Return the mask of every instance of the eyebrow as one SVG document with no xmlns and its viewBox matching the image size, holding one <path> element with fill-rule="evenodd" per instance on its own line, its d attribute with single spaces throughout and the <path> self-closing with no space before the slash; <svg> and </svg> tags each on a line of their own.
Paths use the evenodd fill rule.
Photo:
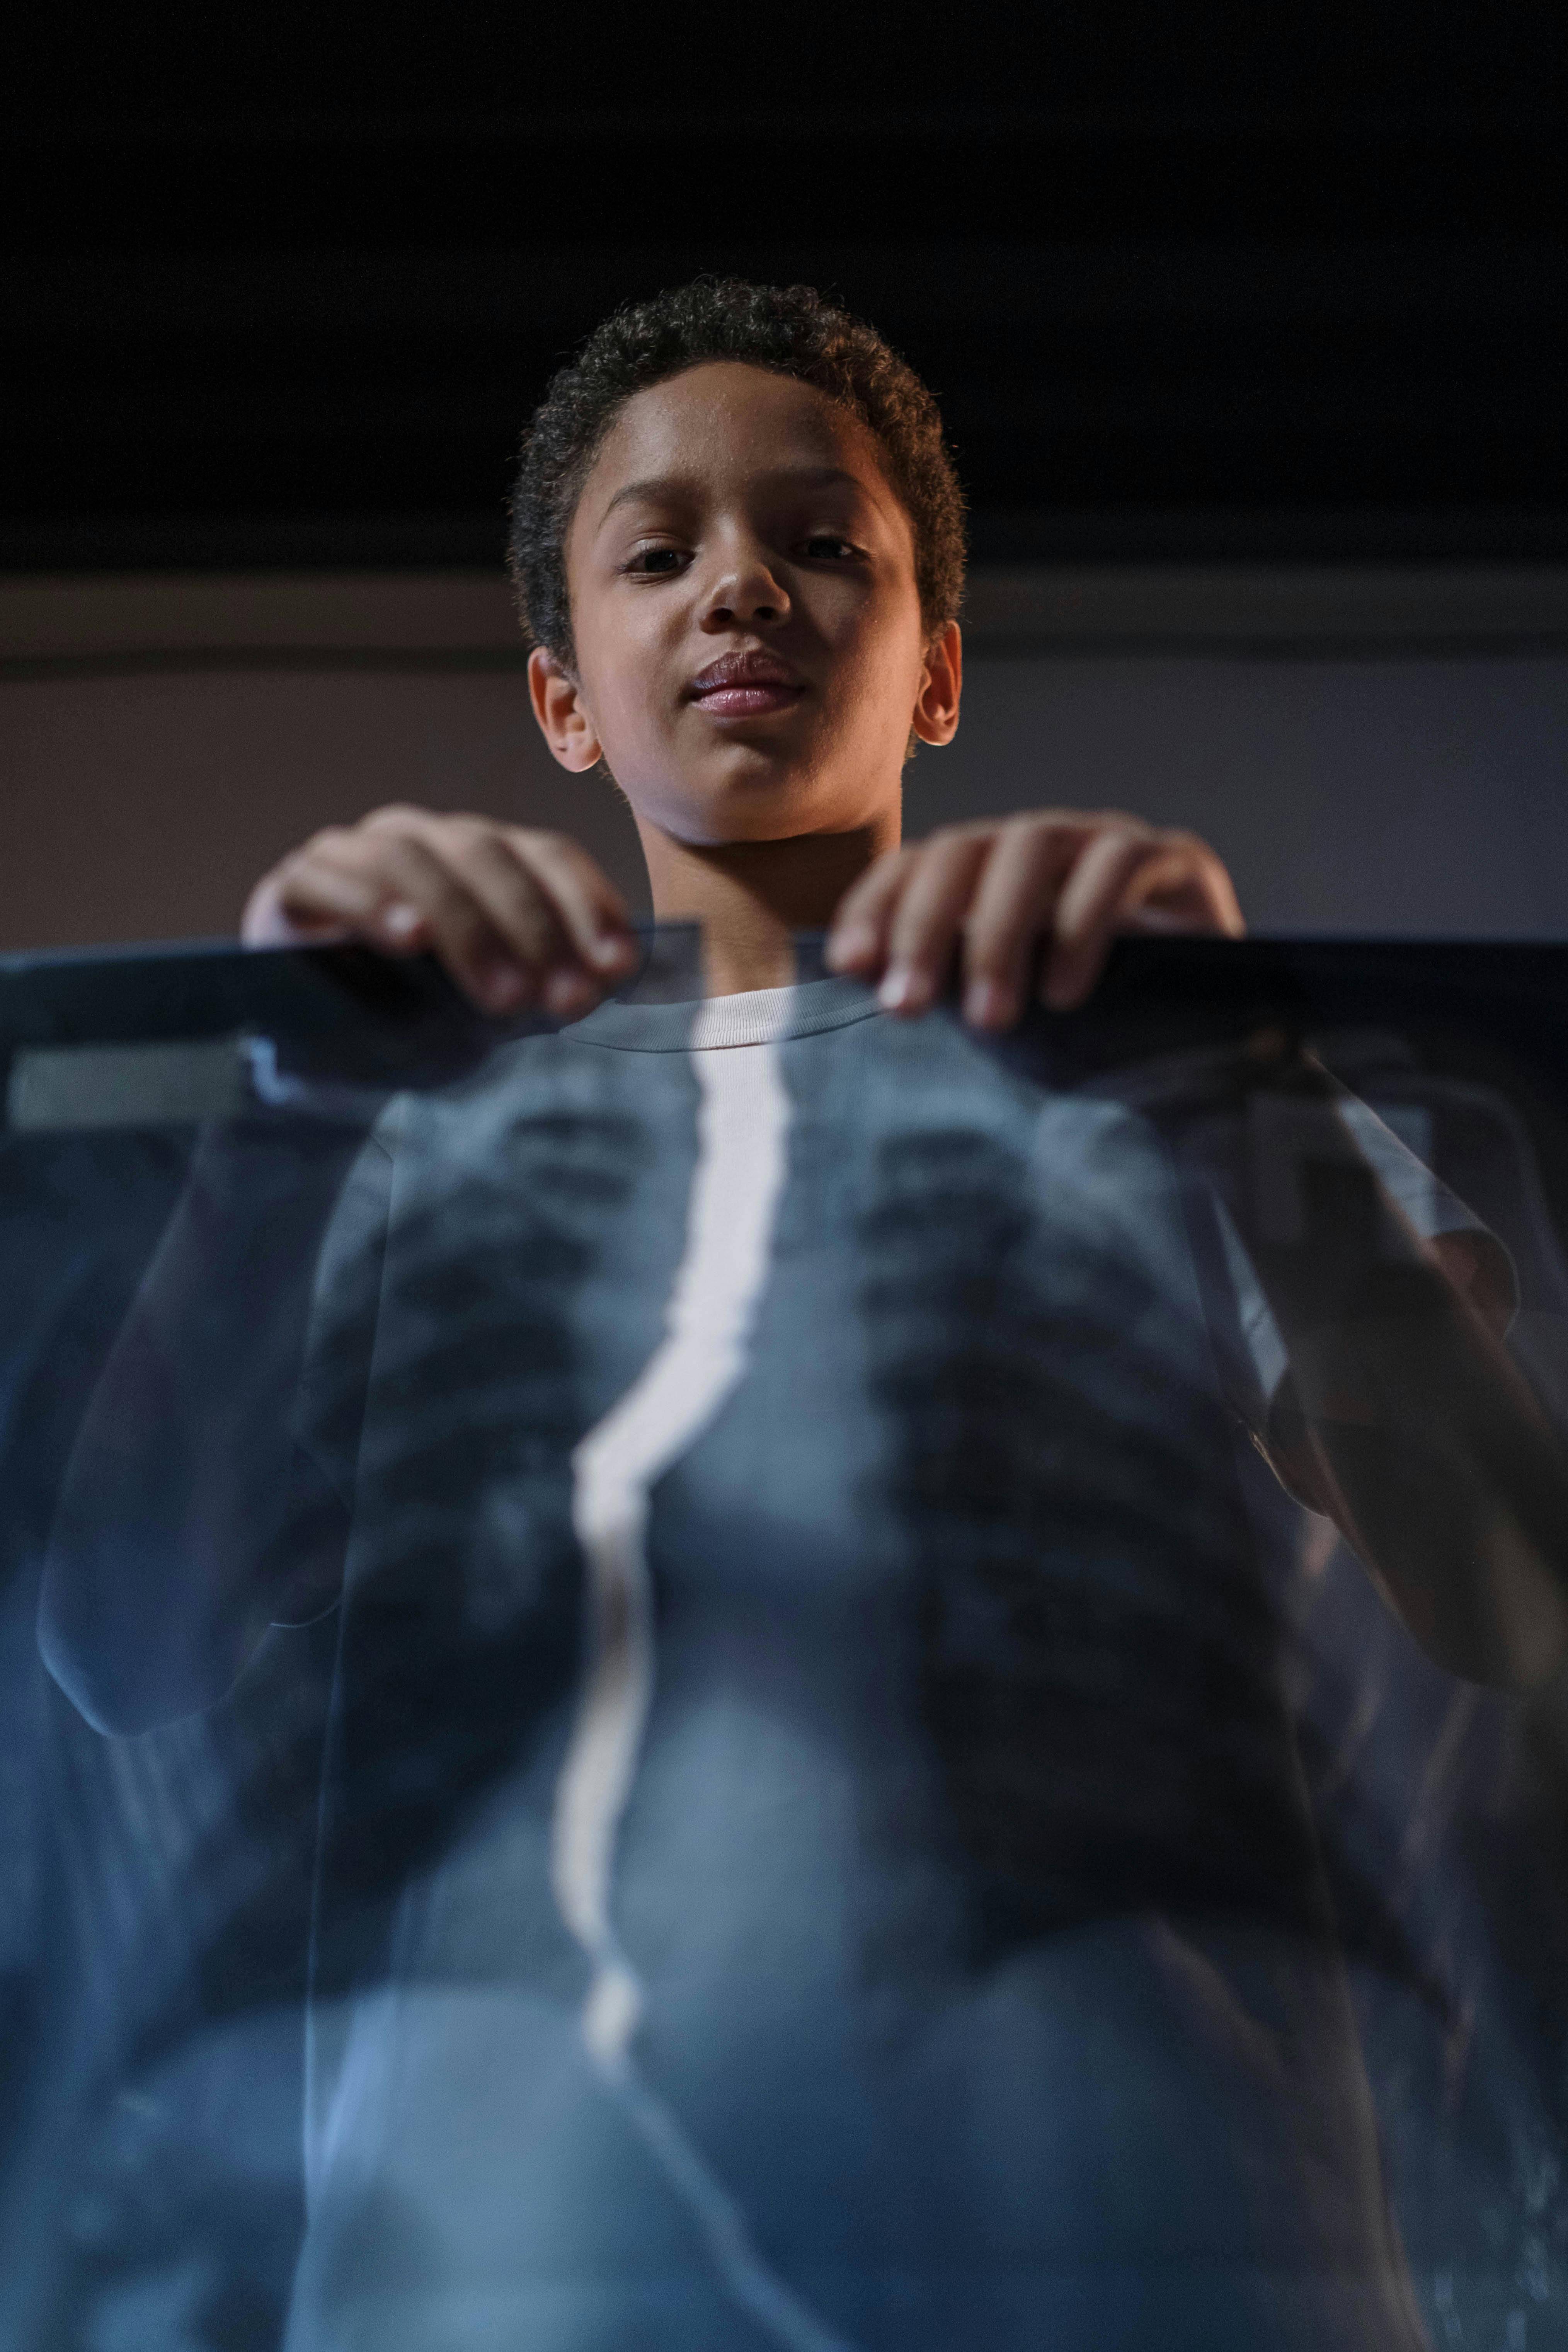
<svg viewBox="0 0 1568 2352">
<path fill-rule="evenodd" d="M 601 516 L 601 523 L 621 505 L 640 501 L 651 502 L 691 492 L 695 485 L 692 478 L 673 475 L 642 479 L 625 486 L 607 501 Z M 822 466 L 777 469 L 764 479 L 795 488 L 824 488 L 837 484 L 847 484 L 865 494 L 868 487 L 859 477 L 843 467 Z"/>
</svg>

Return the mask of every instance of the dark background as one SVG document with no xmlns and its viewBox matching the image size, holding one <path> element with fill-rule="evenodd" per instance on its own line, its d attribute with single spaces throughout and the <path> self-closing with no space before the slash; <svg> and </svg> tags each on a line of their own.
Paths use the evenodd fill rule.
<svg viewBox="0 0 1568 2352">
<path fill-rule="evenodd" d="M 510 449 L 548 372 L 610 305 L 706 268 L 817 282 L 871 316 L 935 386 L 971 492 L 981 559 L 1551 559 L 1568 552 L 1568 251 L 1562 5 L 1176 6 L 1100 0 L 999 11 L 595 9 L 567 5 L 321 14 L 309 6 L 13 13 L 0 71 L 0 225 L 10 357 L 0 390 L 0 570 L 478 565 L 495 560 Z"/>
<path fill-rule="evenodd" d="M 1213 840 L 1260 930 L 1568 938 L 1568 91 L 1563 0 L 1212 5 L 1140 0 L 937 10 L 425 5 L 409 16 L 286 5 L 83 9 L 69 1 L 0 11 L 0 948 L 231 931 L 257 875 L 308 833 L 397 798 L 571 829 L 636 898 L 643 888 L 636 836 L 609 788 L 555 770 L 531 720 L 500 556 L 511 452 L 549 373 L 611 305 L 708 269 L 817 282 L 872 318 L 936 388 L 974 509 L 963 728 L 908 773 L 908 829 L 1047 803 L 1123 806 Z"/>
</svg>

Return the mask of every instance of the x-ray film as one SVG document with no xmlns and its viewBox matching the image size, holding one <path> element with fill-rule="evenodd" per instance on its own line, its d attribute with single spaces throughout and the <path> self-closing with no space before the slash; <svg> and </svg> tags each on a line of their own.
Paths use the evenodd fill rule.
<svg viewBox="0 0 1568 2352">
<path fill-rule="evenodd" d="M 695 934 L 650 931 L 638 979 L 574 1026 L 483 1022 L 432 967 L 347 950 L 25 960 L 0 968 L 0 2338 L 21 2347 L 405 2352 L 1024 2352 L 1568 2345 L 1568 950 L 1124 941 L 1089 1007 L 983 1040 L 949 1012 L 900 1023 L 802 944 L 794 987 L 704 1001 Z"/>
</svg>

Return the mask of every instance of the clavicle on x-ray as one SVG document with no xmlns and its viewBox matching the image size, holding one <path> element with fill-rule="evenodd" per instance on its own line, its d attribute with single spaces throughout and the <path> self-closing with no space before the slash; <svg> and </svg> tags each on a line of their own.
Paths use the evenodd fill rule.
<svg viewBox="0 0 1568 2352">
<path fill-rule="evenodd" d="M 704 1003 L 693 934 L 647 932 L 638 978 L 574 1026 L 482 1022 L 433 969 L 348 950 L 15 961 L 0 973 L 7 1124 L 0 1151 L 5 2074 L 0 2336 L 18 2347 L 286 2344 L 289 2352 L 559 2352 L 607 2343 L 949 2352 L 1023 2339 L 1048 2301 L 1052 2347 L 1503 2345 L 1511 2313 L 1568 2309 L 1568 2246 L 1552 2228 L 1568 2102 L 1568 950 L 1123 941 L 1090 1007 L 983 1039 L 946 1014 L 898 1024 L 801 942 L 795 985 Z"/>
</svg>

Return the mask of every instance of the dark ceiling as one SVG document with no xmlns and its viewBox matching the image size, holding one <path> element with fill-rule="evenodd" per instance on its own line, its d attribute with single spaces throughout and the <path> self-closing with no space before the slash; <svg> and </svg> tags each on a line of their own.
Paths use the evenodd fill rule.
<svg viewBox="0 0 1568 2352">
<path fill-rule="evenodd" d="M 984 554 L 1568 556 L 1568 213 L 1562 6 L 1177 8 L 1100 4 L 1073 8 L 757 15 L 677 14 L 427 9 L 411 28 L 276 7 L 214 35 L 214 12 L 37 13 L 0 68 L 0 218 L 11 356 L 1 383 L 0 567 L 471 562 L 496 555 L 510 451 L 550 369 L 613 302 L 706 269 L 816 281 L 869 315 L 921 368 L 942 398 Z"/>
</svg>

